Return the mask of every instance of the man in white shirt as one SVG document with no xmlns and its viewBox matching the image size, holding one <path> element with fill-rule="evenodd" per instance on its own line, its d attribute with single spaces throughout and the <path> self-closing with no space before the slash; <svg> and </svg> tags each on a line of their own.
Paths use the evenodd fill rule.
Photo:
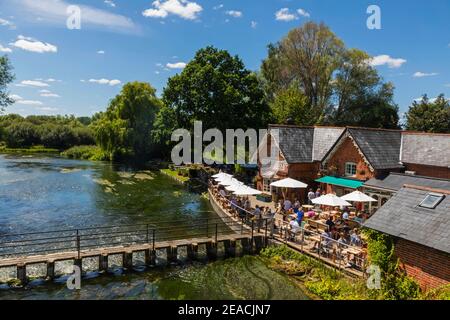
<svg viewBox="0 0 450 320">
<path fill-rule="evenodd" d="M 312 189 L 309 189 L 309 191 L 307 195 L 308 199 L 308 203 L 311 205 L 312 204 L 312 200 L 315 198 L 315 194 Z"/>
<path fill-rule="evenodd" d="M 293 218 L 290 222 L 289 224 L 290 226 L 290 233 L 292 237 L 293 239 L 297 233 L 298 233 L 300 229 L 300 225 L 298 224 L 297 220 Z"/>
</svg>

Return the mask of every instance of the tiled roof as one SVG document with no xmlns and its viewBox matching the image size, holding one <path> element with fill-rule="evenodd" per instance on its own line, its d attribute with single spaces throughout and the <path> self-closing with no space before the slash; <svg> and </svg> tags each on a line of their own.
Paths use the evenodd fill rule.
<svg viewBox="0 0 450 320">
<path fill-rule="evenodd" d="M 408 133 L 405 132 L 402 137 L 402 146 L 401 161 L 405 163 L 431 165 L 433 166 L 450 167 L 450 134 L 434 134 Z"/>
<path fill-rule="evenodd" d="M 375 213 L 372 217 L 367 220 L 364 226 L 387 234 L 427 246 L 445 252 L 450 253 L 450 193 L 446 194 L 444 199 L 439 203 L 435 209 L 429 209 L 418 206 L 421 202 L 431 190 L 423 190 L 410 186 L 406 186 L 401 189 L 380 208 Z"/>
<path fill-rule="evenodd" d="M 372 178 L 364 183 L 364 187 L 372 187 L 394 191 L 400 190 L 405 184 L 409 184 L 414 185 L 439 189 L 448 190 L 450 191 L 450 180 L 446 179 L 441 179 L 429 177 L 409 175 L 405 174 L 397 173 L 391 173 L 383 179 Z"/>
<path fill-rule="evenodd" d="M 314 161 L 322 161 L 326 154 L 338 139 L 346 128 L 330 127 L 315 127 L 314 132 L 314 139 L 313 152 L 312 156 Z"/>
<path fill-rule="evenodd" d="M 354 140 L 366 158 L 374 169 L 385 169 L 400 168 L 404 167 L 400 163 L 401 131 L 358 128 L 347 128 L 350 135 Z"/>
<path fill-rule="evenodd" d="M 279 139 L 278 144 L 288 163 L 301 163 L 317 161 L 321 161 L 326 153 L 335 143 L 345 129 L 346 128 L 328 127 L 302 127 L 275 125 L 270 126 L 270 130 L 279 129 Z"/>
</svg>

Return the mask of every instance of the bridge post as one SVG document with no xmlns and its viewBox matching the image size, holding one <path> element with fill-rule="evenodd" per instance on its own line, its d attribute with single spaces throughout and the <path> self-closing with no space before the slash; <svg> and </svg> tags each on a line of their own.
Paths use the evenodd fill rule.
<svg viewBox="0 0 450 320">
<path fill-rule="evenodd" d="M 18 264 L 17 267 L 17 279 L 22 283 L 20 284 L 25 285 L 27 283 L 26 268 L 26 264 Z"/>
<path fill-rule="evenodd" d="M 106 272 L 108 269 L 108 254 L 101 254 L 99 257 L 99 271 L 104 272 Z"/>
<path fill-rule="evenodd" d="M 53 260 L 49 260 L 48 262 L 47 260 L 46 273 L 46 278 L 49 280 L 53 280 L 55 276 L 55 262 Z"/>
<path fill-rule="evenodd" d="M 213 260 L 215 260 L 217 257 L 217 242 L 212 241 L 208 241 L 207 243 L 206 241 L 206 248 L 208 259 Z"/>
<path fill-rule="evenodd" d="M 196 243 L 192 243 L 187 246 L 187 254 L 189 259 L 192 260 L 196 260 L 198 257 L 198 244 Z"/>
<path fill-rule="evenodd" d="M 127 269 L 131 269 L 133 268 L 133 264 L 132 257 L 133 256 L 132 252 L 128 251 L 128 252 L 123 253 L 123 268 Z"/>
<path fill-rule="evenodd" d="M 260 235 L 256 235 L 258 236 L 254 236 L 255 248 L 255 253 L 259 253 L 264 246 L 264 237 Z"/>
<path fill-rule="evenodd" d="M 234 240 L 224 240 L 224 244 L 225 254 L 226 257 L 235 257 L 236 255 L 236 241 Z"/>
<path fill-rule="evenodd" d="M 167 263 L 171 264 L 172 263 L 176 263 L 177 261 L 177 252 L 178 254 L 177 247 L 175 246 L 171 246 L 166 249 L 167 255 Z"/>
<path fill-rule="evenodd" d="M 241 242 L 244 256 L 246 254 L 251 254 L 252 252 L 252 238 L 244 238 L 240 240 L 242 241 Z"/>
</svg>

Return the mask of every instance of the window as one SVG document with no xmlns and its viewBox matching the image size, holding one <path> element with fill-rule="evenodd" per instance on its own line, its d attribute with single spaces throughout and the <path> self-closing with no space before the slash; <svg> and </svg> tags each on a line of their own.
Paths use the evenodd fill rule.
<svg viewBox="0 0 450 320">
<path fill-rule="evenodd" d="M 271 188 L 270 183 L 272 183 L 272 180 L 270 179 L 263 179 L 263 191 L 269 193 L 271 193 Z"/>
<path fill-rule="evenodd" d="M 433 193 L 428 193 L 425 198 L 419 205 L 419 206 L 424 208 L 433 209 L 443 200 L 444 196 L 445 195 Z"/>
<path fill-rule="evenodd" d="M 356 163 L 348 162 L 345 165 L 345 176 L 355 176 L 356 174 Z"/>
</svg>

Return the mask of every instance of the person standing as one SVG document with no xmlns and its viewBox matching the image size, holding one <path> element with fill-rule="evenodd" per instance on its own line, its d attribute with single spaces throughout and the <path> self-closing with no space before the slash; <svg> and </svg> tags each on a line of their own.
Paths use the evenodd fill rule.
<svg viewBox="0 0 450 320">
<path fill-rule="evenodd" d="M 315 197 L 315 194 L 312 189 L 309 189 L 309 191 L 307 195 L 308 199 L 308 204 L 311 205 L 313 204 L 312 201 Z"/>
</svg>

